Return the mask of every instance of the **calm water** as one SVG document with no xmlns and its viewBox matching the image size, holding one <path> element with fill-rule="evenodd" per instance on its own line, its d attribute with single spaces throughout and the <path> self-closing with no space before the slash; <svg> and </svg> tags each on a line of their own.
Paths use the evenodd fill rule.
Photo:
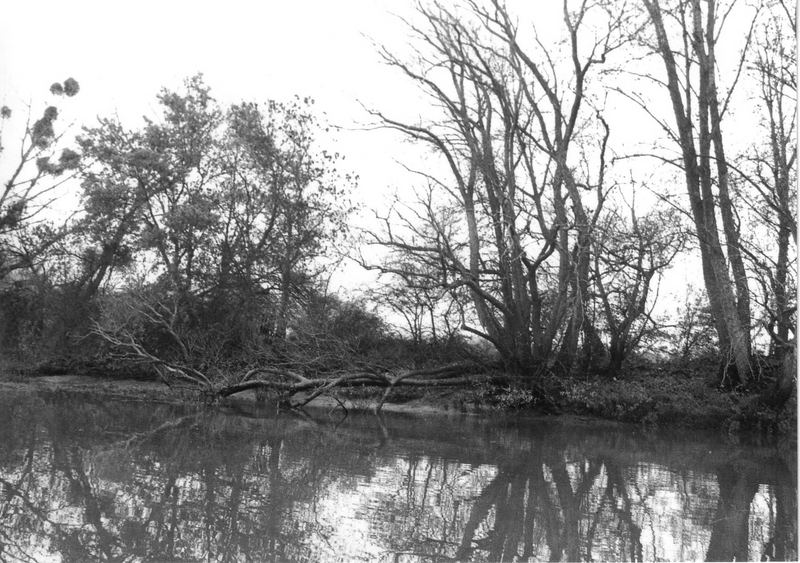
<svg viewBox="0 0 800 563">
<path fill-rule="evenodd" d="M 389 561 L 510 560 L 752 560 L 797 558 L 796 454 L 769 445 L 733 444 L 718 435 L 663 435 L 634 429 L 594 428 L 551 422 L 469 418 L 437 418 L 430 421 L 409 417 L 358 415 L 312 411 L 308 416 L 230 407 L 205 410 L 93 399 L 62 393 L 0 397 L 0 561 L 158 561 L 385 560 Z"/>
</svg>

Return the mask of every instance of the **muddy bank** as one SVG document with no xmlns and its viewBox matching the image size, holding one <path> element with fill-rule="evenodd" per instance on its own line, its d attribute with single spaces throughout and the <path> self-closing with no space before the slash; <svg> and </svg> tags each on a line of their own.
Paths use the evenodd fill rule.
<svg viewBox="0 0 800 563">
<path fill-rule="evenodd" d="M 137 379 L 104 378 L 82 375 L 66 375 L 16 376 L 0 375 L 0 390 L 31 391 L 65 391 L 105 396 L 111 398 L 176 404 L 188 402 L 204 402 L 205 398 L 202 393 L 193 388 L 178 386 L 168 386 L 162 382 Z M 492 412 L 498 410 L 490 405 L 481 405 L 474 402 L 474 397 L 462 390 L 447 390 L 436 393 L 427 393 L 422 397 L 410 399 L 404 396 L 397 397 L 403 402 L 388 401 L 382 406 L 382 411 L 421 415 Z M 380 399 L 380 394 L 367 394 L 351 391 L 346 397 L 344 392 L 333 396 L 319 396 L 309 403 L 308 407 L 326 409 L 344 408 L 348 410 L 374 410 Z M 224 404 L 239 405 L 255 404 L 262 402 L 255 391 L 249 390 L 221 400 Z"/>
<path fill-rule="evenodd" d="M 12 390 L 17 391 L 53 391 L 66 390 L 74 392 L 105 396 L 114 398 L 134 400 L 151 401 L 162 403 L 181 403 L 191 399 L 200 397 L 198 393 L 189 389 L 183 389 L 171 388 L 158 381 L 147 381 L 132 379 L 116 379 L 79 375 L 12 376 L 0 375 L 0 391 Z"/>
<path fill-rule="evenodd" d="M 528 389 L 511 386 L 490 386 L 485 384 L 436 390 L 406 390 L 394 392 L 382 406 L 382 411 L 420 416 L 448 414 L 487 414 L 510 413 L 529 416 L 552 416 L 590 420 L 594 424 L 605 421 L 641 424 L 648 426 L 716 429 L 729 433 L 754 432 L 796 437 L 796 397 L 780 409 L 771 409 L 759 402 L 756 396 L 724 392 L 710 387 L 700 379 L 649 376 L 622 380 L 566 380 L 561 383 L 557 404 L 542 409 Z M 209 403 L 209 397 L 193 388 L 166 385 L 158 381 L 78 375 L 0 375 L 0 389 L 63 391 L 159 403 Z M 331 410 L 343 408 L 349 411 L 373 411 L 380 401 L 381 393 L 368 388 L 338 389 L 315 399 L 307 407 Z M 256 391 L 251 390 L 220 400 L 224 404 L 246 406 L 273 402 L 270 396 L 258 396 Z"/>
</svg>

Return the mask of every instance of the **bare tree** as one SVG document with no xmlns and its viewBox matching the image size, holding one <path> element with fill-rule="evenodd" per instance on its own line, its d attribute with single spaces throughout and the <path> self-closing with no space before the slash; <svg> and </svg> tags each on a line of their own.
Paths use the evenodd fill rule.
<svg viewBox="0 0 800 563">
<path fill-rule="evenodd" d="M 454 294 L 443 291 L 440 286 L 420 283 L 420 278 L 416 276 L 414 264 L 407 264 L 393 269 L 404 269 L 403 276 L 396 275 L 383 281 L 381 286 L 369 293 L 370 300 L 376 303 L 381 310 L 386 312 L 391 316 L 401 317 L 405 328 L 413 343 L 418 344 L 429 342 L 435 344 L 448 342 L 455 336 L 460 325 L 456 321 L 460 310 Z"/>
<path fill-rule="evenodd" d="M 731 358 L 740 382 L 747 382 L 752 374 L 751 355 L 751 316 L 750 293 L 740 241 L 739 228 L 731 195 L 729 163 L 725 151 L 723 122 L 739 73 L 735 77 L 727 92 L 722 91 L 716 81 L 718 66 L 716 49 L 721 32 L 730 10 L 717 4 L 717 0 L 678 0 L 663 8 L 659 0 L 643 0 L 649 19 L 648 26 L 656 37 L 652 48 L 664 65 L 666 81 L 653 78 L 668 92 L 676 129 L 668 127 L 665 121 L 655 116 L 681 151 L 682 165 L 693 218 L 701 252 L 704 280 L 715 321 L 722 353 Z M 753 34 L 751 25 L 739 63 L 740 71 Z M 653 115 L 640 98 L 631 97 L 642 104 L 646 111 Z M 718 214 L 721 220 L 724 243 L 720 235 Z"/>
<path fill-rule="evenodd" d="M 459 13 L 437 2 L 419 8 L 425 26 L 410 25 L 420 44 L 418 64 L 408 63 L 385 51 L 384 58 L 430 95 L 443 118 L 423 124 L 401 122 L 380 112 L 373 112 L 383 124 L 431 147 L 444 160 L 448 177 L 417 170 L 435 190 L 437 195 L 425 202 L 417 217 L 432 226 L 436 237 L 404 237 L 389 228 L 378 242 L 416 254 L 420 260 L 439 265 L 447 288 L 465 287 L 469 291 L 479 326 L 465 324 L 463 328 L 493 343 L 509 370 L 528 372 L 538 367 L 551 367 L 560 360 L 568 372 L 579 367 L 579 344 L 582 337 L 585 351 L 601 342 L 585 313 L 590 296 L 589 287 L 591 238 L 608 191 L 604 181 L 609 127 L 587 102 L 586 81 L 591 72 L 626 40 L 622 34 L 624 6 L 614 11 L 604 3 L 582 4 L 573 13 L 565 1 L 562 17 L 569 55 L 560 65 L 533 32 L 533 48 L 521 39 L 517 25 L 499 0 L 486 7 L 467 1 Z M 576 147 L 599 138 L 591 165 Z M 438 197 L 457 227 L 442 222 L 434 207 Z M 595 32 L 586 46 L 579 37 L 590 18 Z M 587 192 L 595 194 L 593 209 L 585 201 Z M 413 234 L 414 226 L 408 221 L 404 222 Z"/>
<path fill-rule="evenodd" d="M 794 39 L 796 28 L 793 18 L 782 4 L 779 9 L 772 11 L 760 30 L 752 67 L 759 86 L 758 96 L 762 113 L 763 139 L 759 139 L 737 171 L 742 181 L 740 196 L 752 216 L 751 236 L 744 241 L 744 250 L 761 288 L 761 304 L 766 316 L 765 324 L 777 355 L 781 357 L 790 347 L 790 332 L 794 332 L 795 325 L 792 319 L 795 310 L 797 225 L 796 218 L 796 161 L 797 155 L 796 130 L 796 45 Z"/>
<path fill-rule="evenodd" d="M 661 274 L 670 266 L 677 253 L 683 249 L 684 237 L 678 216 L 674 211 L 655 210 L 641 217 L 637 216 L 635 209 L 631 206 L 628 221 L 617 213 L 610 213 L 604 219 L 596 237 L 593 270 L 597 296 L 608 336 L 608 373 L 613 374 L 619 371 L 625 358 L 639 343 L 649 330 L 656 327 L 651 314 L 654 301 L 650 293 L 657 292 Z"/>
<path fill-rule="evenodd" d="M 382 234 L 369 229 L 363 233 L 368 244 L 388 245 L 391 249 L 388 255 L 377 264 L 360 254 L 355 259 L 363 268 L 380 271 L 383 285 L 371 293 L 371 297 L 381 308 L 401 317 L 413 341 L 418 344 L 428 339 L 434 342 L 450 340 L 461 327 L 457 320 L 463 299 L 464 289 L 450 285 L 454 275 L 444 257 L 447 251 L 459 253 L 458 211 L 434 203 L 436 188 L 430 184 L 415 202 L 403 202 L 397 198 L 386 216 L 375 215 L 383 228 Z"/>
</svg>

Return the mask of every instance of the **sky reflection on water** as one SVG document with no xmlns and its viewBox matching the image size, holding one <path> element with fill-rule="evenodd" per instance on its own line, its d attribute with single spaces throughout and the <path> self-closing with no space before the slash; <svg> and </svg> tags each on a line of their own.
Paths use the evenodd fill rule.
<svg viewBox="0 0 800 563">
<path fill-rule="evenodd" d="M 68 393 L 6 396 L 0 402 L 0 561 L 276 560 L 498 561 L 502 560 L 635 561 L 674 560 L 792 560 L 797 558 L 796 452 L 768 445 L 728 444 L 718 435 L 667 435 L 607 426 L 596 428 L 541 421 L 486 420 L 475 417 L 424 419 L 352 414 L 342 421 L 340 414 L 314 411 L 308 416 L 229 408 L 209 410 L 92 399 Z"/>
</svg>

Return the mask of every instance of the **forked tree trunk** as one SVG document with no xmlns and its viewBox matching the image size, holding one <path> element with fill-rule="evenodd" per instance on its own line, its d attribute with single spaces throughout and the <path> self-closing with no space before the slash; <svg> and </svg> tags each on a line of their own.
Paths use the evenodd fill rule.
<svg viewBox="0 0 800 563">
<path fill-rule="evenodd" d="M 723 356 L 723 378 L 728 372 L 728 363 L 731 359 L 740 383 L 747 383 L 752 375 L 749 300 L 749 293 L 739 250 L 738 235 L 733 224 L 733 208 L 727 190 L 727 173 L 721 128 L 721 117 L 717 102 L 717 92 L 713 77 L 715 69 L 713 49 L 716 40 L 714 28 L 715 19 L 714 0 L 708 2 L 705 24 L 699 0 L 691 0 L 691 22 L 682 31 L 692 48 L 683 55 L 697 61 L 699 68 L 699 83 L 694 90 L 690 87 L 691 77 L 687 74 L 679 78 L 675 55 L 667 34 L 658 0 L 643 0 L 657 38 L 657 51 L 665 66 L 667 77 L 667 87 L 676 121 L 686 183 L 703 263 L 704 281 L 719 339 L 720 351 Z M 711 159 L 712 143 L 717 164 L 717 182 L 720 186 L 719 208 L 728 244 L 730 266 L 720 242 L 716 216 L 717 206 L 712 190 Z M 689 98 L 684 104 L 682 88 L 697 100 L 697 115 L 694 115 Z M 734 282 L 730 279 L 729 269 L 734 269 Z M 698 137 L 699 153 L 695 146 L 695 133 Z"/>
</svg>

